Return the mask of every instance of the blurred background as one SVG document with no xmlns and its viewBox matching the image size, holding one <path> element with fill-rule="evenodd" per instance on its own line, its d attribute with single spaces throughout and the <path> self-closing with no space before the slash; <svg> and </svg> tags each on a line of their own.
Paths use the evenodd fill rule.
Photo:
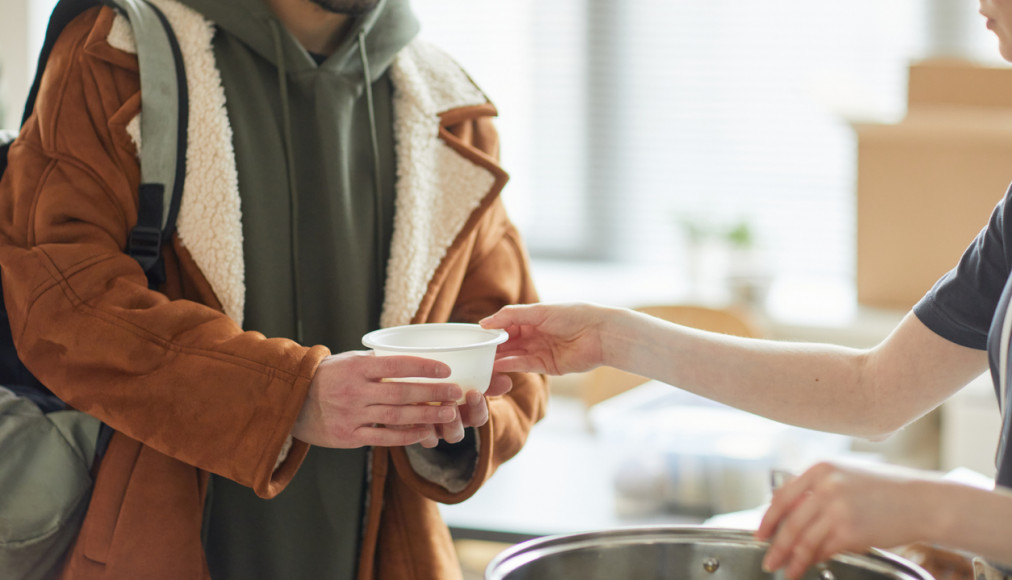
<svg viewBox="0 0 1012 580">
<path fill-rule="evenodd" d="M 960 256 L 1012 179 L 1012 76 L 974 3 L 963 0 L 772 0 L 756 3 L 733 0 L 553 0 L 412 0 L 426 38 L 452 53 L 498 106 L 502 163 L 512 177 L 503 195 L 508 209 L 527 241 L 542 299 L 592 301 L 631 307 L 696 307 L 742 320 L 744 333 L 778 339 L 831 341 L 857 347 L 873 346 Z M 800 469 L 816 459 L 843 454 L 984 478 L 991 475 L 999 417 L 987 376 L 973 382 L 960 396 L 884 442 L 863 442 L 775 425 L 692 398 L 668 386 L 584 374 L 555 380 L 549 417 L 537 427 L 527 447 L 473 499 L 443 511 L 460 541 L 512 542 L 528 537 L 641 522 L 696 522 L 750 508 L 764 501 L 770 467 Z M 15 130 L 53 0 L 4 0 L 0 22 L 0 127 Z M 502 510 L 503 500 L 522 496 L 526 509 Z"/>
<path fill-rule="evenodd" d="M 739 267 L 772 285 L 816 285 L 838 302 L 840 311 L 855 301 L 857 140 L 853 122 L 898 122 L 906 113 L 908 66 L 928 57 L 953 57 L 998 64 L 996 44 L 973 3 L 960 0 L 830 1 L 777 0 L 755 4 L 736 2 L 559 0 L 551 3 L 460 0 L 417 0 L 413 3 L 423 22 L 423 35 L 449 49 L 499 106 L 503 163 L 513 175 L 505 199 L 535 258 L 564 278 L 578 275 L 567 267 L 582 263 L 588 277 L 597 265 L 606 284 L 580 285 L 587 298 L 626 302 L 657 302 L 698 292 L 705 301 L 721 301 L 719 252 L 712 248 L 725 242 L 749 247 L 751 264 Z M 556 296 L 555 274 L 545 274 L 542 286 L 549 298 Z M 1004 186 L 988 193 L 997 201 Z"/>
<path fill-rule="evenodd" d="M 452 52 L 499 107 L 503 164 L 512 176 L 504 197 L 536 260 L 546 299 L 571 297 L 575 285 L 582 298 L 632 304 L 669 301 L 689 296 L 710 302 L 728 301 L 723 274 L 750 275 L 766 294 L 787 287 L 818 287 L 821 298 L 807 315 L 839 320 L 851 314 L 856 303 L 857 233 L 857 122 L 893 123 L 906 116 L 908 65 L 930 57 L 955 57 L 1001 66 L 994 41 L 974 3 L 961 0 L 828 1 L 776 0 L 753 5 L 733 1 L 577 0 L 499 2 L 491 0 L 416 0 L 412 3 L 423 24 L 423 36 Z M 5 0 L 0 27 L 0 127 L 15 130 L 53 0 Z M 745 258 L 727 256 L 726 246 L 749 249 Z M 609 283 L 570 285 L 584 276 Z M 997 201 L 1004 187 L 986 193 Z"/>
</svg>

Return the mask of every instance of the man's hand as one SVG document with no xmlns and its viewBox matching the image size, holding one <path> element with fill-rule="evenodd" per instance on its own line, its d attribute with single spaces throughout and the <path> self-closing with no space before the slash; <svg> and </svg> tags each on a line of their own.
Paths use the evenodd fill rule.
<svg viewBox="0 0 1012 580">
<path fill-rule="evenodd" d="M 508 375 L 500 373 L 493 373 L 489 386 L 484 395 L 472 389 L 465 393 L 465 401 L 455 408 L 460 412 L 455 414 L 454 419 L 450 422 L 437 426 L 437 435 L 449 443 L 456 443 L 464 439 L 464 427 L 478 427 L 485 424 L 489 418 L 486 397 L 500 396 L 506 394 L 512 387 L 512 380 Z M 431 441 L 422 441 L 423 445 L 428 447 Z"/>
<path fill-rule="evenodd" d="M 438 442 L 437 428 L 449 423 L 459 423 L 461 419 L 455 403 L 463 394 L 459 385 L 448 383 L 398 382 L 411 377 L 439 379 L 448 377 L 451 369 L 443 363 L 425 358 L 405 356 L 390 356 L 378 357 L 367 351 L 350 351 L 328 357 L 321 362 L 310 384 L 308 394 L 292 433 L 296 438 L 314 445 L 336 448 L 355 448 L 365 446 L 403 446 L 418 443 L 431 447 Z"/>
</svg>

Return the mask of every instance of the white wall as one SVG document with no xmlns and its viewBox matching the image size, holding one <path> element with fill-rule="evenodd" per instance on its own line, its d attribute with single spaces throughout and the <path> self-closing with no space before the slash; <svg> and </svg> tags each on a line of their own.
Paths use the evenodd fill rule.
<svg viewBox="0 0 1012 580">
<path fill-rule="evenodd" d="M 0 114 L 0 129 L 17 129 L 20 123 L 22 107 L 35 72 L 35 62 L 44 37 L 46 24 L 56 0 L 3 0 L 0 10 Z"/>
</svg>

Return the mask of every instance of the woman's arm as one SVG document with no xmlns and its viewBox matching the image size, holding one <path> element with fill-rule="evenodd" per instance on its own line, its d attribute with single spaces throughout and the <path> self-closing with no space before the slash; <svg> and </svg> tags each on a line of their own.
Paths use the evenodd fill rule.
<svg viewBox="0 0 1012 580">
<path fill-rule="evenodd" d="M 483 325 L 508 329 L 511 339 L 501 347 L 496 369 L 507 371 L 527 370 L 555 374 L 584 371 L 603 364 L 647 376 L 714 400 L 782 422 L 815 429 L 865 437 L 879 437 L 892 432 L 929 411 L 987 368 L 985 352 L 959 346 L 936 335 L 909 313 L 889 337 L 872 349 L 863 350 L 825 344 L 784 342 L 736 337 L 689 328 L 625 309 L 583 304 L 511 306 L 484 320 Z"/>
</svg>

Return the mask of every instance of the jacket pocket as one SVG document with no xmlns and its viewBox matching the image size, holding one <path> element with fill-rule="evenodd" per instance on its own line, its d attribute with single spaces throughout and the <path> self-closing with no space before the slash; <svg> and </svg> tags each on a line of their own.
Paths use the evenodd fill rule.
<svg viewBox="0 0 1012 580">
<path fill-rule="evenodd" d="M 118 433 L 114 433 L 107 449 L 99 464 L 94 488 L 86 517 L 82 526 L 78 543 L 87 559 L 100 563 L 106 563 L 127 489 L 139 456 L 141 444 Z"/>
</svg>

